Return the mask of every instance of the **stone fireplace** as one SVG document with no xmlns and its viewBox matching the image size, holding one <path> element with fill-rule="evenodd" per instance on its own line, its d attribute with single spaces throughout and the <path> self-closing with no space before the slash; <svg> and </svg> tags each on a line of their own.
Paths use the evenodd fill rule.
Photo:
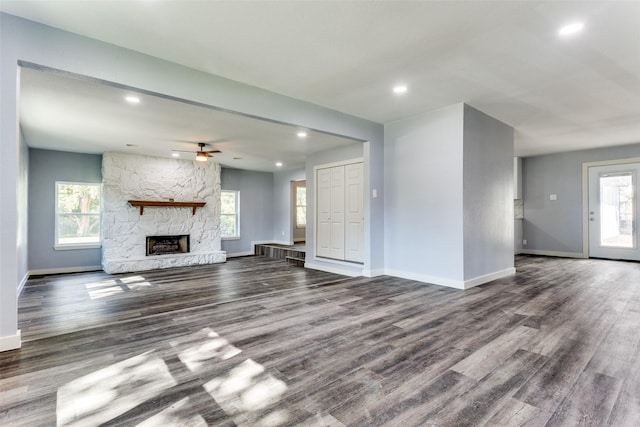
<svg viewBox="0 0 640 427">
<path fill-rule="evenodd" d="M 174 235 L 170 236 L 146 236 L 146 256 L 165 255 L 185 253 L 190 253 L 190 235 Z"/>
<path fill-rule="evenodd" d="M 111 274 L 202 264 L 208 264 L 226 261 L 226 253 L 221 250 L 220 225 L 220 165 L 211 161 L 204 163 L 174 159 L 109 152 L 103 154 L 102 171 L 103 175 L 102 264 L 104 271 Z M 144 211 L 130 204 L 128 200 L 191 202 L 204 202 L 204 206 L 193 209 L 173 205 L 145 207 Z M 150 249 L 148 237 L 156 240 Z"/>
</svg>

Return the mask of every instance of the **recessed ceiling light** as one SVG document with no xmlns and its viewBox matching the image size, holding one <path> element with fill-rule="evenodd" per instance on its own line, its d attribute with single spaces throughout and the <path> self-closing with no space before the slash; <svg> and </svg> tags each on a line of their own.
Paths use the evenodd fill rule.
<svg viewBox="0 0 640 427">
<path fill-rule="evenodd" d="M 402 84 L 398 85 L 396 85 L 393 89 L 393 93 L 396 94 L 403 94 L 407 92 L 408 88 L 406 85 Z"/>
<path fill-rule="evenodd" d="M 579 32 L 583 30 L 584 26 L 584 22 L 575 22 L 570 24 L 569 24 L 562 27 L 558 32 L 559 35 L 564 36 L 574 34 Z"/>
<path fill-rule="evenodd" d="M 281 162 L 276 162 L 275 165 L 277 167 L 282 167 L 283 165 L 283 163 Z"/>
<path fill-rule="evenodd" d="M 180 157 L 180 154 L 175 152 L 171 154 L 173 158 L 174 157 Z"/>
<path fill-rule="evenodd" d="M 307 132 L 303 131 L 299 131 L 297 134 L 297 135 L 299 138 L 303 138 L 307 137 Z"/>
<path fill-rule="evenodd" d="M 140 103 L 140 98 L 139 98 L 135 96 L 126 96 L 125 99 L 128 102 L 134 104 Z"/>
</svg>

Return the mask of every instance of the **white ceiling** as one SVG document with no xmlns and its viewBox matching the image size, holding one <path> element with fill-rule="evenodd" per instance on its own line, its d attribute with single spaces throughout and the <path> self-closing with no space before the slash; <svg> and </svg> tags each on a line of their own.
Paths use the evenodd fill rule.
<svg viewBox="0 0 640 427">
<path fill-rule="evenodd" d="M 189 103 L 141 93 L 102 82 L 65 73 L 24 67 L 21 72 L 20 121 L 25 139 L 31 147 L 64 151 L 91 153 L 102 153 L 106 151 L 116 151 L 164 157 L 169 157 L 176 151 L 198 151 L 197 142 L 209 143 L 205 150 L 219 150 L 223 153 L 213 155 L 216 161 L 224 166 L 261 171 L 304 168 L 306 156 L 321 151 L 359 142 L 315 131 L 247 117 Z M 127 103 L 125 97 L 134 95 L 141 101 L 136 104 Z M 180 158 L 193 160 L 196 154 L 179 152 Z M 299 131 L 305 131 L 307 135 L 304 139 L 296 136 Z M 282 167 L 276 167 L 276 162 L 282 162 Z"/>
<path fill-rule="evenodd" d="M 104 41 L 371 120 L 386 123 L 463 101 L 516 128 L 516 155 L 527 156 L 561 151 L 640 142 L 640 1 L 236 1 L 59 1 L 1 0 L 2 11 Z M 557 35 L 559 27 L 576 19 L 586 22 L 584 32 L 563 39 Z M 409 90 L 404 96 L 392 96 L 390 87 L 399 82 L 407 83 Z M 203 139 L 232 139 L 232 135 L 202 133 Z"/>
</svg>

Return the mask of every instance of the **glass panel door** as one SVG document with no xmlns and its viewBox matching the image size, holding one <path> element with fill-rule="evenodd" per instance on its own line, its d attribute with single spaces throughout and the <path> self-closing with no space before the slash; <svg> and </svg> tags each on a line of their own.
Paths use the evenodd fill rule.
<svg viewBox="0 0 640 427">
<path fill-rule="evenodd" d="M 640 260 L 640 253 L 637 242 L 637 221 L 638 203 L 636 184 L 640 164 L 621 164 L 617 165 L 589 167 L 589 257 L 631 260 Z"/>
</svg>

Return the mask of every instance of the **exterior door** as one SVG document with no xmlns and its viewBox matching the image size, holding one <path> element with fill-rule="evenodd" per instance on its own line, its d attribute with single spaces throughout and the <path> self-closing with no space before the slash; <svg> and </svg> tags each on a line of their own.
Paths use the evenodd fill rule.
<svg viewBox="0 0 640 427">
<path fill-rule="evenodd" d="M 639 163 L 589 167 L 589 257 L 630 260 L 640 260 L 640 250 L 638 246 L 637 225 L 637 213 L 640 206 L 637 191 L 637 180 L 640 169 Z"/>
</svg>

